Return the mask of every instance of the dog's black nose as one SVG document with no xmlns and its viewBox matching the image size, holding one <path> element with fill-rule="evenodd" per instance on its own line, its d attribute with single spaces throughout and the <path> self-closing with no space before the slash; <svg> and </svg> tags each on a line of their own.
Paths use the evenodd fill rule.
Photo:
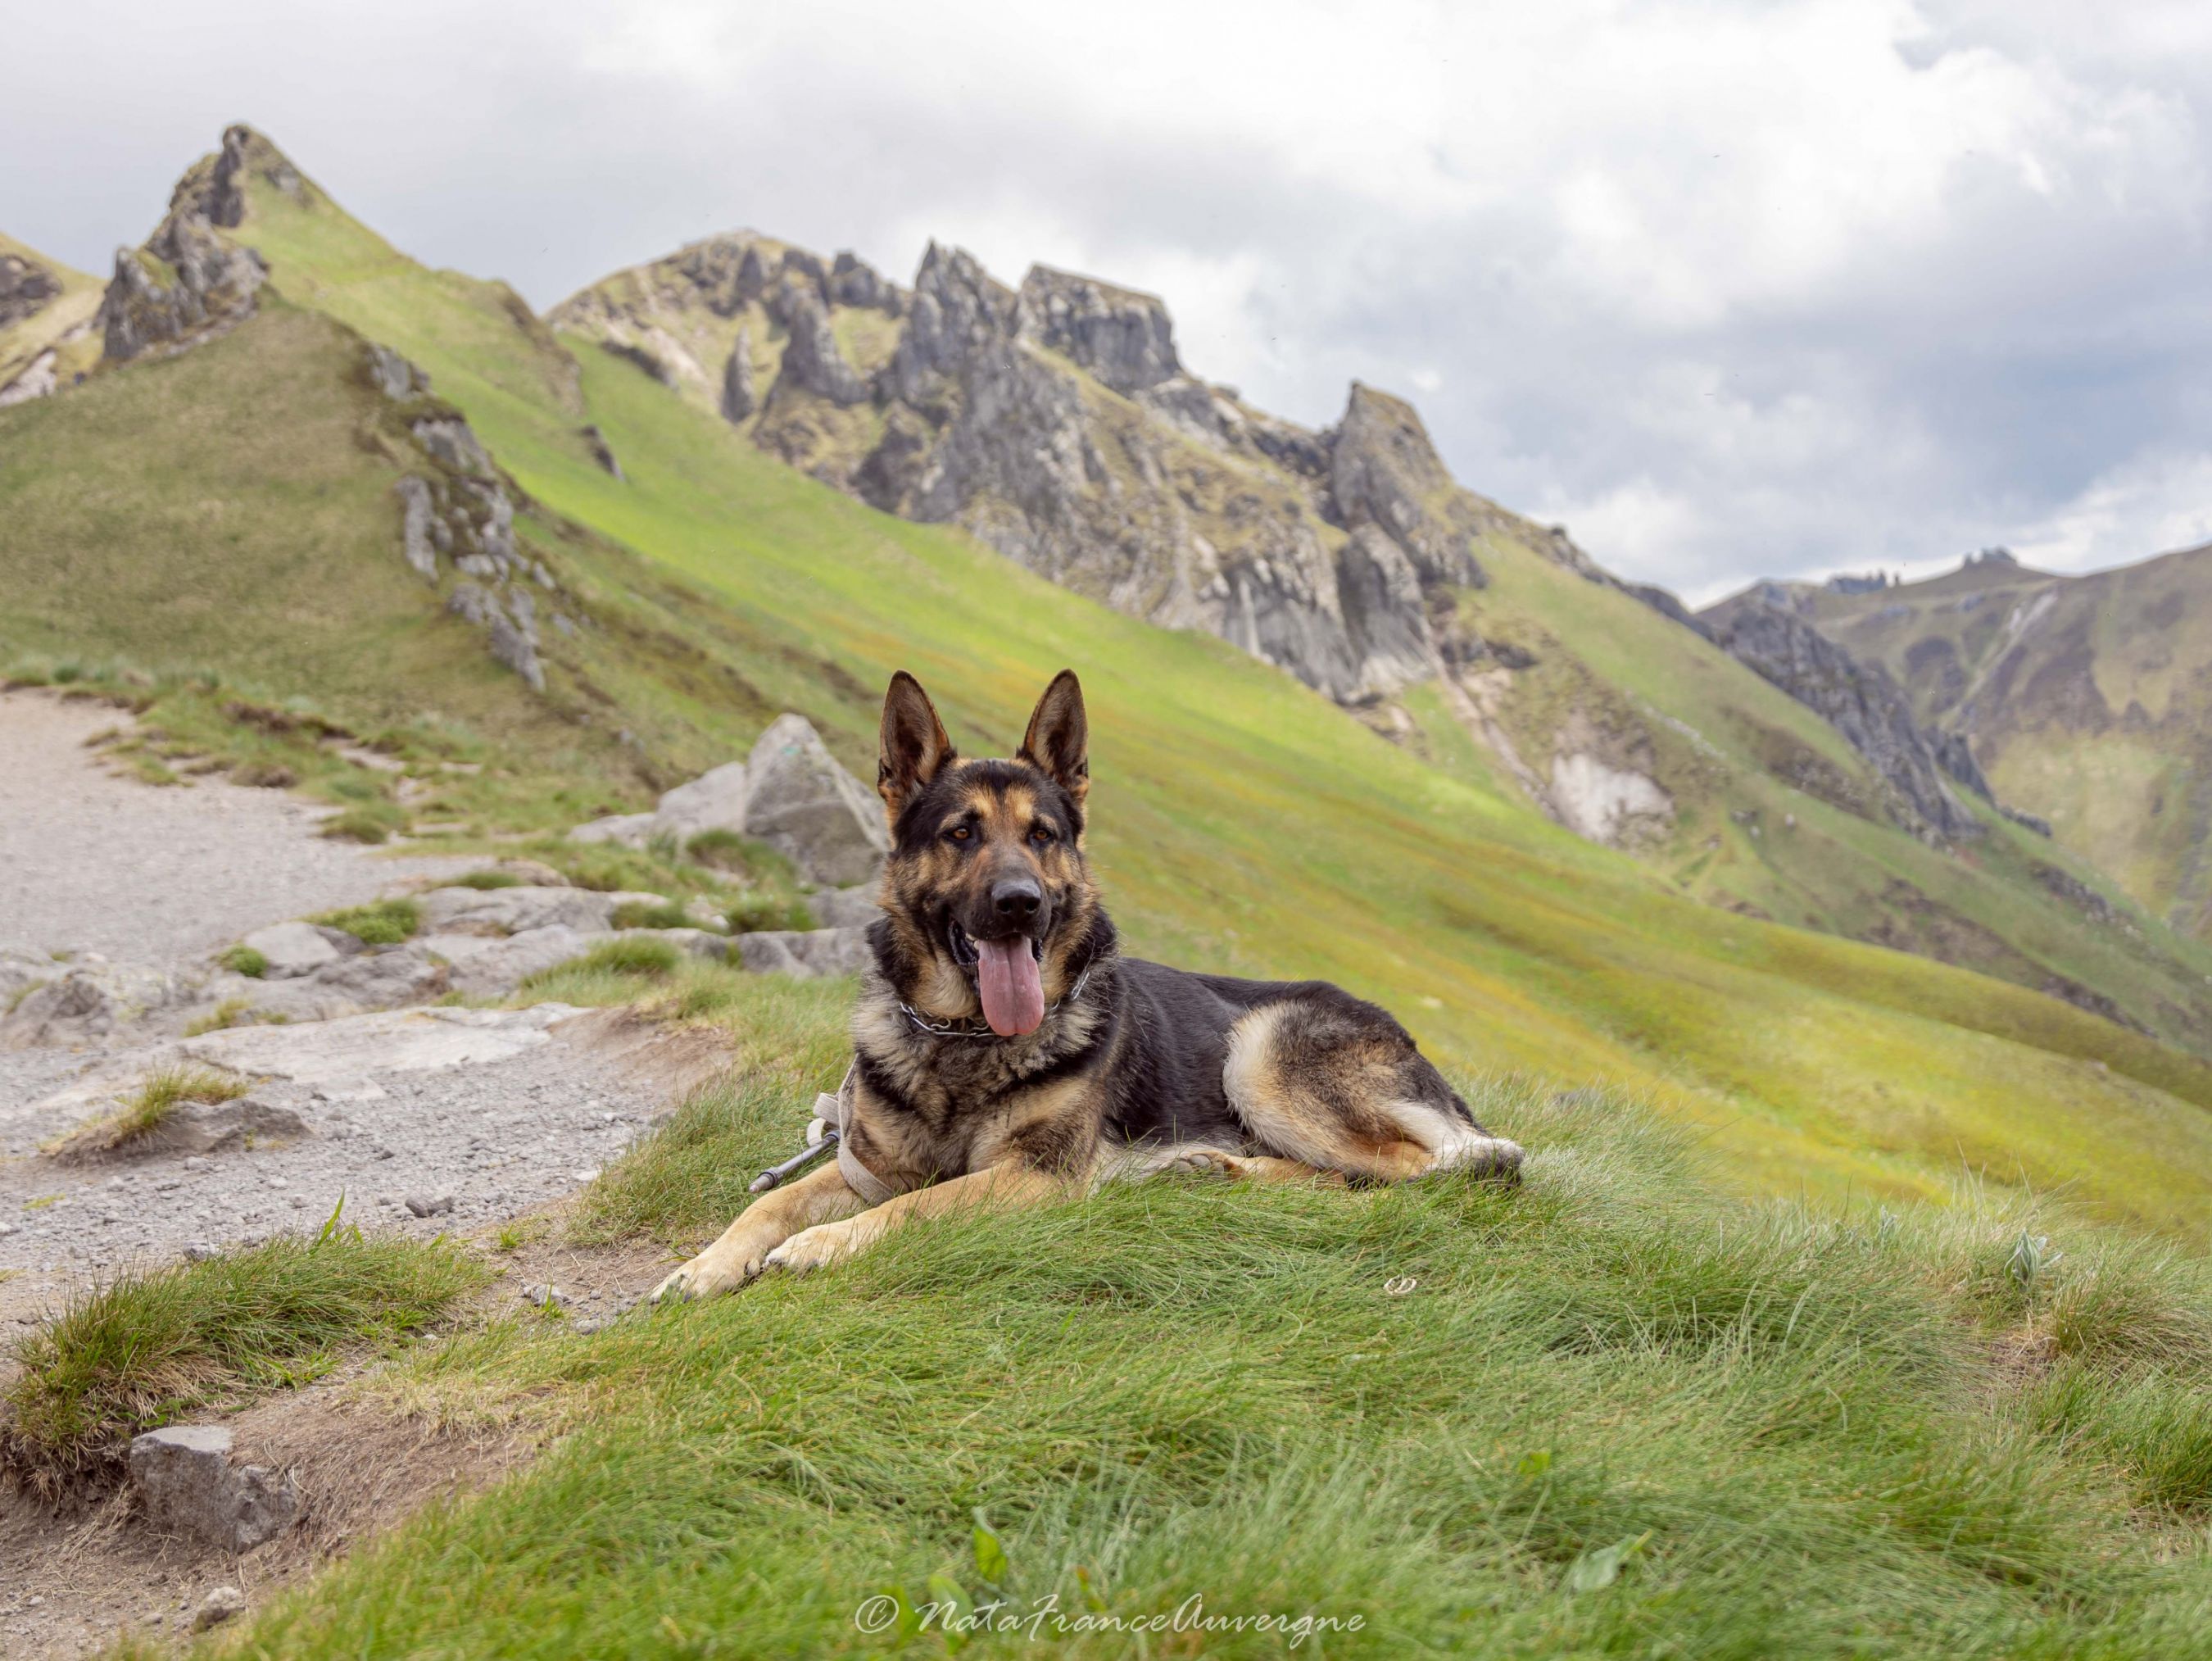
<svg viewBox="0 0 2212 1661">
<path fill-rule="evenodd" d="M 1025 924 L 1035 917 L 1042 903 L 1042 893 L 1038 884 L 1032 879 L 1023 877 L 1002 880 L 994 884 L 990 891 L 995 914 L 1001 920 Z"/>
</svg>

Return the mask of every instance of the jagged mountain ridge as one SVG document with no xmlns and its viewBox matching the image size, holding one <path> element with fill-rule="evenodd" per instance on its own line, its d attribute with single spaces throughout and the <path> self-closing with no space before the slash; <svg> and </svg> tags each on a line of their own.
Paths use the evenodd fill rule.
<svg viewBox="0 0 2212 1661">
<path fill-rule="evenodd" d="M 1888 671 L 1920 720 L 1952 745 L 1970 751 L 2000 794 L 2050 823 L 2058 842 L 2085 855 L 2182 932 L 2212 938 L 2212 545 L 2079 577 L 2034 570 L 1994 549 L 1936 578 L 1902 584 L 1842 578 L 1825 585 L 1767 583 L 1723 606 L 1754 602 L 1785 611 L 1865 662 Z"/>
<path fill-rule="evenodd" d="M 1094 279 L 1035 265 L 1017 290 L 994 281 L 969 253 L 931 245 L 908 290 L 843 252 L 831 261 L 769 238 L 743 233 L 706 240 L 586 289 L 549 314 L 553 326 L 628 356 L 700 405 L 717 410 L 769 452 L 882 508 L 924 521 L 958 523 L 1029 568 L 1148 621 L 1215 633 L 1346 703 L 1371 703 L 1438 672 L 1445 650 L 1464 659 L 1480 646 L 1439 629 L 1450 607 L 1431 597 L 1484 586 L 1483 539 L 1501 536 L 1593 571 L 1565 540 L 1458 487 L 1410 405 L 1356 383 L 1340 423 L 1317 434 L 1266 414 L 1184 369 L 1160 300 Z"/>
</svg>

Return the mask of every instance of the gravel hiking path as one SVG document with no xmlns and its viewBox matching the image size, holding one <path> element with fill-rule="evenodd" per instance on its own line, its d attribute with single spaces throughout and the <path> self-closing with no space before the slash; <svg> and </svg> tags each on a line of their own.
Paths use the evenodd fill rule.
<svg viewBox="0 0 2212 1661">
<path fill-rule="evenodd" d="M 420 1009 L 221 1032 L 189 1041 L 128 1026 L 99 1046 L 0 1050 L 0 1347 L 69 1296 L 121 1270 L 320 1224 L 344 1194 L 349 1218 L 422 1233 L 479 1230 L 573 1192 L 718 1060 L 697 1041 L 643 1029 L 617 1015 L 541 1007 L 518 1011 Z M 265 924 L 375 898 L 415 877 L 446 878 L 484 863 L 474 856 L 390 857 L 316 835 L 322 811 L 284 794 L 210 780 L 157 787 L 110 773 L 85 739 L 131 719 L 106 703 L 37 691 L 0 694 L 0 942 L 88 952 L 155 970 L 181 968 Z M 149 1073 L 179 1063 L 217 1065 L 254 1082 L 253 1100 L 297 1116 L 296 1134 L 253 1136 L 213 1151 L 67 1163 L 40 1151 L 112 1106 Z M 404 1203 L 410 1195 L 446 1202 L 419 1219 Z"/>
<path fill-rule="evenodd" d="M 129 714 L 94 699 L 64 699 L 44 690 L 0 693 L 0 943 L 100 953 L 117 962 L 158 967 L 206 954 L 269 922 L 371 900 L 402 878 L 457 873 L 483 861 L 451 856 L 396 858 L 314 834 L 326 812 L 279 790 L 248 788 L 210 777 L 157 788 L 109 772 L 84 742 L 100 733 L 131 725 Z"/>
<path fill-rule="evenodd" d="M 507 1313 L 557 1287 L 556 1317 L 585 1327 L 619 1313 L 665 1271 L 665 1251 L 649 1243 L 588 1252 L 562 1244 L 559 1206 L 682 1094 L 726 1064 L 716 1040 L 646 1024 L 621 1009 L 586 1012 L 544 1003 L 524 1010 L 425 1007 L 178 1037 L 139 1022 L 85 1046 L 0 1050 L 0 1379 L 14 1366 L 7 1352 L 40 1320 L 115 1274 L 285 1232 L 313 1232 L 344 1196 L 349 1220 L 426 1238 L 447 1231 L 491 1243 L 508 1220 L 524 1219 L 494 1256 L 501 1277 L 477 1300 L 483 1313 Z M 0 943 L 99 955 L 135 968 L 174 973 L 263 925 L 372 899 L 418 878 L 447 879 L 484 862 L 473 857 L 388 857 L 316 835 L 323 812 L 285 794 L 205 779 L 161 788 L 112 774 L 85 740 L 130 718 L 103 703 L 21 691 L 0 695 Z M 475 1435 L 354 1401 L 336 1379 L 318 1389 L 280 1393 L 234 1419 L 246 1450 L 300 1476 L 309 1507 L 307 1523 L 244 1561 L 153 1532 L 119 1495 L 57 1512 L 0 1484 L 0 1658 L 104 1651 L 119 1626 L 179 1636 L 210 1586 L 241 1585 L 253 1600 L 441 1493 L 465 1491 L 532 1455 L 527 1436 Z M 251 1084 L 258 1129 L 192 1154 L 173 1150 L 75 1162 L 40 1151 L 111 1105 L 150 1071 L 180 1062 L 220 1066 Z"/>
</svg>

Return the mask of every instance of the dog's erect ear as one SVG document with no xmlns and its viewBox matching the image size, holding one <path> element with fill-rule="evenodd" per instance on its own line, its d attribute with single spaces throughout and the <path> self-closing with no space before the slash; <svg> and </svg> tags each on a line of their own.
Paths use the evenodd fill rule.
<svg viewBox="0 0 2212 1661">
<path fill-rule="evenodd" d="M 1082 691 L 1075 673 L 1065 668 L 1054 678 L 1034 710 L 1017 757 L 1051 776 L 1080 806 L 1088 789 L 1087 722 Z"/>
<path fill-rule="evenodd" d="M 904 806 L 945 767 L 957 757 L 927 693 L 913 676 L 902 670 L 895 674 L 887 691 L 880 726 L 878 788 L 894 828 Z"/>
</svg>

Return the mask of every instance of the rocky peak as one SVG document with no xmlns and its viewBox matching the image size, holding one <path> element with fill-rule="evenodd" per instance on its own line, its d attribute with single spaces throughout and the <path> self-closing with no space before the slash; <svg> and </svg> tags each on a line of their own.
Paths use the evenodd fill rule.
<svg viewBox="0 0 2212 1661">
<path fill-rule="evenodd" d="M 927 396 L 931 377 L 951 373 L 976 349 L 1011 340 L 1018 303 L 1014 294 L 992 278 L 975 257 L 963 250 L 942 248 L 933 241 L 929 244 L 917 274 L 913 304 L 892 364 L 892 381 L 899 395 L 913 404 Z"/>
<path fill-rule="evenodd" d="M 878 310 L 895 319 L 902 313 L 906 299 L 905 293 L 848 251 L 839 252 L 822 286 L 830 304 Z"/>
<path fill-rule="evenodd" d="M 300 174 L 270 142 L 242 125 L 226 130 L 220 151 L 188 168 L 173 193 L 168 213 L 141 250 L 120 250 L 100 313 L 106 356 L 122 362 L 155 348 L 180 349 L 231 327 L 254 311 L 266 271 L 258 253 L 234 243 L 221 233 L 242 224 L 247 209 L 244 176 L 254 169 L 295 194 L 301 187 Z"/>
<path fill-rule="evenodd" d="M 1351 530 L 1373 523 L 1405 550 L 1425 582 L 1481 587 L 1487 581 L 1473 551 L 1473 534 L 1455 484 L 1437 454 L 1416 411 L 1402 400 L 1354 381 L 1345 416 L 1330 435 L 1329 496 L 1336 522 Z"/>
<path fill-rule="evenodd" d="M 1182 373 L 1173 342 L 1172 324 L 1164 302 L 1153 296 L 1112 286 L 1089 277 L 1033 265 L 1024 279 L 1018 295 L 1018 326 L 1022 338 L 1064 356 L 1116 392 L 1129 394 L 1151 387 Z"/>
</svg>

